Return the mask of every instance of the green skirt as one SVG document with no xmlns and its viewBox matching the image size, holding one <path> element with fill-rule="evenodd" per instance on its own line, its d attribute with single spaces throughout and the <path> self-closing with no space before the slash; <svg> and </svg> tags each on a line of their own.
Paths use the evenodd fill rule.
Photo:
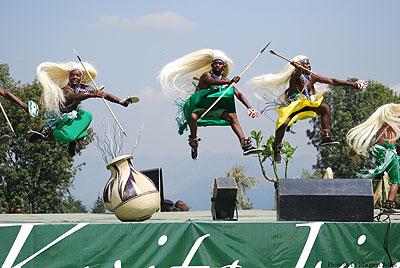
<svg viewBox="0 0 400 268">
<path fill-rule="evenodd" d="M 380 145 L 378 144 L 372 147 L 371 153 L 374 158 L 377 165 L 374 169 L 367 170 L 367 172 L 357 174 L 363 177 L 374 177 L 386 171 L 389 177 L 389 182 L 392 184 L 400 184 L 400 172 L 399 157 L 396 151 L 396 146 L 393 144 L 385 143 Z"/>
<path fill-rule="evenodd" d="M 179 129 L 179 133 L 181 136 L 186 129 L 191 119 L 191 113 L 196 112 L 202 114 L 214 103 L 216 99 L 222 95 L 225 90 L 227 86 L 223 85 L 224 86 L 212 86 L 211 88 L 207 89 L 200 90 L 196 92 L 184 102 L 181 112 L 183 115 L 181 120 L 177 120 Z M 221 118 L 222 112 L 228 112 L 235 113 L 234 89 L 232 86 L 226 93 L 212 109 L 206 115 L 203 119 L 197 121 L 197 126 L 225 126 L 230 125 L 230 122 Z"/>
<path fill-rule="evenodd" d="M 87 111 L 78 109 L 76 118 L 71 118 L 65 115 L 58 121 L 57 121 L 53 127 L 52 133 L 55 140 L 63 143 L 67 143 L 78 140 L 87 136 L 88 136 L 87 130 L 92 120 L 92 114 Z"/>
</svg>

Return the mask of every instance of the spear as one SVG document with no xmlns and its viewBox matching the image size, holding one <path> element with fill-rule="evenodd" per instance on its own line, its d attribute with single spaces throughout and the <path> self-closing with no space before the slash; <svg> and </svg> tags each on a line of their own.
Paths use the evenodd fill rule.
<svg viewBox="0 0 400 268">
<path fill-rule="evenodd" d="M 0 104 L 0 109 L 1 109 L 4 116 L 6 120 L 8 125 L 12 131 L 15 136 L 15 132 L 11 124 L 11 122 L 10 122 L 8 117 L 1 103 Z"/>
<path fill-rule="evenodd" d="M 121 124 L 118 120 L 108 104 L 104 98 L 104 96 L 102 99 L 104 103 L 110 112 L 113 118 L 125 136 L 127 137 L 127 136 L 126 132 Z M 85 71 L 88 75 L 91 81 L 97 90 L 101 91 L 95 82 L 91 75 L 87 70 L 84 64 L 76 50 L 74 48 L 74 51 L 79 61 L 83 67 Z"/>
<path fill-rule="evenodd" d="M 292 61 L 285 57 L 277 53 L 272 50 L 270 50 L 270 52 L 271 54 L 276 56 L 290 63 L 295 65 L 295 67 L 297 67 L 301 69 L 314 75 L 319 76 L 318 74 L 306 68 L 299 64 L 295 63 L 292 62 Z"/>
<path fill-rule="evenodd" d="M 236 82 L 232 82 L 217 99 L 201 116 L 199 119 L 199 120 L 203 118 L 220 100 L 228 91 L 231 88 L 236 84 Z M 265 50 L 269 45 L 272 42 L 269 42 L 255 57 L 247 66 L 239 75 L 239 77 L 242 77 L 248 70 L 258 58 Z"/>
</svg>

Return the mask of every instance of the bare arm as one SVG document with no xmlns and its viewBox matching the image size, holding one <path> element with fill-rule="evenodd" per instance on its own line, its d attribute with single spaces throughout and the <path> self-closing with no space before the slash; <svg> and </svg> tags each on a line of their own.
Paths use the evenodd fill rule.
<svg viewBox="0 0 400 268">
<path fill-rule="evenodd" d="M 243 94 L 236 88 L 234 88 L 234 93 L 236 97 L 240 100 L 247 109 L 248 116 L 252 118 L 254 118 L 258 116 L 258 112 L 255 108 L 254 110 L 251 105 L 247 99 L 244 94 Z"/>
<path fill-rule="evenodd" d="M 78 102 L 91 98 L 97 98 L 101 97 L 103 93 L 97 90 L 93 91 L 94 92 L 75 93 L 69 86 L 63 88 L 64 94 L 66 98 L 67 99 L 71 101 L 78 101 Z"/>
<path fill-rule="evenodd" d="M 356 82 L 340 80 L 339 79 L 323 77 L 324 76 L 319 76 L 311 75 L 312 79 L 314 83 L 317 82 L 331 85 L 338 86 L 350 86 L 356 89 L 358 88 L 358 86 Z"/>
<path fill-rule="evenodd" d="M 69 106 L 76 106 L 82 101 L 91 98 L 103 98 L 111 102 L 119 104 L 125 107 L 129 106 L 129 102 L 111 94 L 103 91 L 104 87 L 100 90 L 94 89 L 90 90 L 90 92 L 75 93 L 69 86 L 63 88 L 67 101 L 66 105 Z M 89 86 L 85 86 L 86 89 Z"/>
<path fill-rule="evenodd" d="M 21 100 L 13 94 L 7 90 L 1 87 L 0 88 L 0 96 L 2 96 L 6 98 L 11 101 L 20 106 L 26 111 L 28 111 L 28 108 L 26 103 Z"/>
<path fill-rule="evenodd" d="M 225 85 L 230 84 L 234 82 L 236 83 L 239 82 L 240 78 L 241 77 L 236 76 L 230 80 L 225 77 L 222 77 L 222 79 L 214 79 L 209 72 L 206 72 L 200 77 L 198 87 L 199 89 L 203 89 L 208 88 L 213 85 Z"/>
<path fill-rule="evenodd" d="M 234 88 L 234 93 L 235 95 L 240 101 L 247 109 L 252 109 L 252 106 L 251 105 L 243 93 L 242 93 L 238 90 L 236 89 L 238 88 Z"/>
</svg>

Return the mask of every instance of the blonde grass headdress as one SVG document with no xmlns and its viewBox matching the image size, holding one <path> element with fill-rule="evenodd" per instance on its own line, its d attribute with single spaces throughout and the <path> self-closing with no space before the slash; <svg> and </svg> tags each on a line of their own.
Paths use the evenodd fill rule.
<svg viewBox="0 0 400 268">
<path fill-rule="evenodd" d="M 400 104 L 389 103 L 391 104 L 386 104 L 378 108 L 367 120 L 352 129 L 346 134 L 347 142 L 351 148 L 352 147 L 357 154 L 366 155 L 368 151 L 368 148 L 372 145 L 371 143 L 374 138 L 379 130 L 384 126 L 390 126 L 393 130 L 396 136 L 395 137 L 396 141 L 400 136 Z"/>
<path fill-rule="evenodd" d="M 211 71 L 211 63 L 215 60 L 222 60 L 225 65 L 223 75 L 227 76 L 232 69 L 233 63 L 231 59 L 221 50 L 209 49 L 201 49 L 188 54 L 169 63 L 163 67 L 159 75 L 159 79 L 163 93 L 169 93 L 171 92 L 176 93 L 181 97 L 185 99 L 194 93 L 195 89 L 192 84 L 193 77 L 199 77 L 206 72 Z"/>
<path fill-rule="evenodd" d="M 254 94 L 255 98 L 263 100 L 264 99 L 259 93 L 260 90 L 267 90 L 271 92 L 275 96 L 279 96 L 283 94 L 285 90 L 289 87 L 290 78 L 292 74 L 295 70 L 295 67 L 288 62 L 282 70 L 282 71 L 276 74 L 271 74 L 271 73 L 258 76 L 251 78 L 248 82 L 249 85 L 255 89 Z M 290 60 L 293 61 L 300 61 L 308 59 L 305 55 L 297 55 Z"/>
<path fill-rule="evenodd" d="M 87 84 L 91 81 L 87 72 L 84 71 L 80 63 L 73 62 L 61 63 L 44 62 L 40 64 L 37 68 L 37 77 L 39 81 L 43 87 L 42 99 L 41 100 L 42 104 L 47 112 L 51 113 L 60 114 L 60 105 L 64 105 L 65 97 L 62 88 L 67 85 L 69 78 L 69 73 L 73 70 L 79 70 L 83 75 L 81 82 Z M 89 62 L 84 62 L 85 67 L 94 80 L 97 74 L 97 71 Z"/>
</svg>

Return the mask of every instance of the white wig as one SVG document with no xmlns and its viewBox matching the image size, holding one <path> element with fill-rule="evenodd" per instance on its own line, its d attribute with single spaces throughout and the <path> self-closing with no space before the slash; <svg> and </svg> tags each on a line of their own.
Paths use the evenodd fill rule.
<svg viewBox="0 0 400 268">
<path fill-rule="evenodd" d="M 211 49 L 202 49 L 188 54 L 169 63 L 163 67 L 159 75 L 159 78 L 162 90 L 166 93 L 170 91 L 178 93 L 181 97 L 186 98 L 193 93 L 195 89 L 192 84 L 193 77 L 199 77 L 206 72 L 211 71 L 211 64 L 213 60 L 222 60 L 225 64 L 223 75 L 227 76 L 232 68 L 233 62 L 223 51 Z"/>
<path fill-rule="evenodd" d="M 251 78 L 248 83 L 255 89 L 254 93 L 255 97 L 259 99 L 263 99 L 259 94 L 259 89 L 267 89 L 271 91 L 275 95 L 281 95 L 289 86 L 290 78 L 292 74 L 295 70 L 295 67 L 289 63 L 282 69 L 280 73 L 275 74 L 271 74 L 271 73 L 258 76 Z M 291 61 L 301 61 L 307 59 L 307 57 L 303 55 L 298 55 L 291 59 Z"/>
<path fill-rule="evenodd" d="M 62 87 L 66 86 L 69 80 L 69 73 L 73 70 L 79 70 L 83 75 L 81 83 L 90 83 L 90 79 L 88 74 L 84 70 L 81 64 L 75 62 L 59 63 L 45 62 L 40 64 L 37 68 L 37 77 L 39 81 L 43 87 L 42 100 L 42 105 L 44 106 L 45 110 L 51 113 L 60 114 L 60 105 L 64 105 L 65 101 L 65 97 L 63 92 Z M 89 62 L 84 62 L 85 67 L 92 77 L 94 80 L 98 72 Z"/>
<path fill-rule="evenodd" d="M 395 139 L 398 139 L 400 136 L 400 104 L 389 103 L 391 104 L 386 104 L 380 107 L 364 122 L 357 126 L 353 128 L 346 134 L 347 142 L 354 150 L 357 154 L 366 155 L 371 142 L 381 128 L 386 125 L 392 128 L 396 135 Z"/>
</svg>

